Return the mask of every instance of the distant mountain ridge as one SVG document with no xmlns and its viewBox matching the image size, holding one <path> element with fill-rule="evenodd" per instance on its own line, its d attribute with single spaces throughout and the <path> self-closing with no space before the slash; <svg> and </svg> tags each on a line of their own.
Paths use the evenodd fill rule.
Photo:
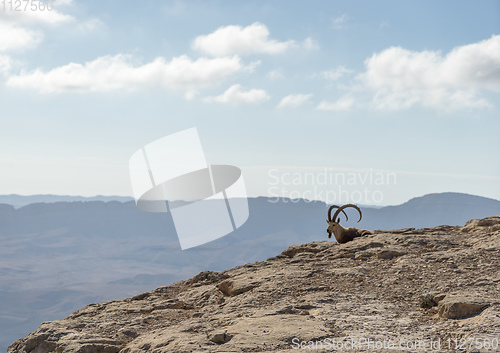
<svg viewBox="0 0 500 353">
<path fill-rule="evenodd" d="M 20 196 L 26 205 L 16 209 L 16 205 L 0 203 L 0 235 L 5 234 L 48 231 L 64 226 L 73 232 L 100 234 L 108 237 L 118 233 L 127 236 L 143 229 L 155 234 L 170 234 L 169 238 L 176 242 L 176 234 L 169 214 L 157 214 L 140 211 L 131 198 L 115 196 L 97 196 L 92 198 L 73 196 L 36 195 L 34 196 Z M 342 220 L 342 224 L 370 229 L 393 229 L 405 227 L 430 227 L 443 224 L 452 225 L 462 225 L 471 218 L 481 218 L 500 214 L 500 201 L 484 197 L 459 193 L 448 192 L 429 194 L 411 199 L 401 205 L 376 208 L 361 206 L 363 218 L 360 224 L 356 223 L 358 217 L 350 217 L 349 222 Z M 251 231 L 254 235 L 287 230 L 295 230 L 300 234 L 307 229 L 312 232 L 316 229 L 322 233 L 328 205 L 321 201 L 295 200 L 283 198 L 276 202 L 276 198 L 259 197 L 249 198 L 250 218 L 243 227 L 230 235 L 233 238 Z M 73 201 L 49 201 L 68 198 Z M 7 195 L 0 198 L 6 200 L 13 195 Z M 13 201 L 19 200 L 18 195 L 14 195 Z M 308 235 L 307 240 L 315 240 Z"/>
<path fill-rule="evenodd" d="M 435 226 L 444 224 L 449 225 L 462 225 L 468 220 L 474 218 L 481 218 L 500 214 L 500 201 L 493 199 L 468 194 L 449 192 L 443 193 L 435 193 L 413 198 L 403 204 L 395 206 L 388 206 L 378 209 L 374 213 L 367 209 L 363 210 L 367 215 L 366 222 L 379 229 L 391 229 L 409 227 L 414 227 L 418 228 Z M 367 218 L 373 215 L 384 220 L 381 224 L 377 224 L 378 222 L 369 218 Z"/>
<path fill-rule="evenodd" d="M 15 209 L 25 206 L 29 204 L 38 203 L 70 202 L 81 201 L 101 201 L 105 202 L 114 201 L 125 202 L 133 200 L 133 197 L 119 196 L 106 196 L 100 195 L 89 197 L 80 196 L 62 195 L 54 195 L 50 194 L 38 195 L 25 195 L 11 194 L 9 195 L 0 195 L 0 204 L 8 204 L 14 206 Z"/>
</svg>

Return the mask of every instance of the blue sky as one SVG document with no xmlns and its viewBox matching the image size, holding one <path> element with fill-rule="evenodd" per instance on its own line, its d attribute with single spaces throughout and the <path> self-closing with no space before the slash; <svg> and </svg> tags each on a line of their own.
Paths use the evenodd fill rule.
<svg viewBox="0 0 500 353">
<path fill-rule="evenodd" d="M 243 169 L 248 195 L 304 197 L 336 202 L 396 204 L 430 192 L 456 191 L 500 199 L 500 108 L 500 2 L 444 1 L 437 2 L 363 1 L 308 2 L 302 1 L 136 1 L 54 1 L 52 11 L 13 11 L 0 8 L 0 194 L 132 195 L 127 162 L 134 152 L 154 140 L 191 127 L 197 127 L 208 163 L 236 165 Z M 321 174 L 336 178 L 334 183 L 323 183 Z"/>
</svg>

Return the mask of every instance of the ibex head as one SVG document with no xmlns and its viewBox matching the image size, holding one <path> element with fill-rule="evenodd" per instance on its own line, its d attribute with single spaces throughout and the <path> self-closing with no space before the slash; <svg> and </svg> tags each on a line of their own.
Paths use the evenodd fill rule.
<svg viewBox="0 0 500 353">
<path fill-rule="evenodd" d="M 340 218 L 337 218 L 341 211 L 345 216 L 347 222 L 348 216 L 343 209 L 351 207 L 356 209 L 359 213 L 360 217 L 358 223 L 362 218 L 362 214 L 360 209 L 356 205 L 352 204 L 347 204 L 340 207 L 335 205 L 331 206 L 328 211 L 328 218 L 326 221 L 328 224 L 327 232 L 328 234 L 328 238 L 331 238 L 332 233 L 339 234 L 342 232 L 339 228 L 343 228 L 340 225 Z M 333 209 L 337 209 L 333 216 L 334 217 L 330 216 Z"/>
</svg>

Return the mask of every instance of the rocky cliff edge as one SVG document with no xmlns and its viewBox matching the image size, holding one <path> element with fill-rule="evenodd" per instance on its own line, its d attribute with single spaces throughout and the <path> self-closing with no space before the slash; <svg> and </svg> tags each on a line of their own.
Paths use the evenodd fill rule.
<svg viewBox="0 0 500 353">
<path fill-rule="evenodd" d="M 454 349 L 462 351 L 500 351 L 500 216 L 471 220 L 463 227 L 440 226 L 431 228 L 376 231 L 371 235 L 341 245 L 327 241 L 291 246 L 280 254 L 265 261 L 243 265 L 220 273 L 205 271 L 192 278 L 123 300 L 89 305 L 61 320 L 42 323 L 36 331 L 12 344 L 8 349 L 8 353 L 21 352 L 137 353 L 142 352 L 258 352 L 271 351 L 286 352 L 301 348 L 329 351 L 336 349 L 353 349 L 359 351 L 393 351 L 397 349 L 424 351 Z"/>
</svg>

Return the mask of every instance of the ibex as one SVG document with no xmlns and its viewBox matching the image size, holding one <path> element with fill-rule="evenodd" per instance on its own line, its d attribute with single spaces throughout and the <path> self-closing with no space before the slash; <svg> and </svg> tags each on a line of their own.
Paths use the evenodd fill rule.
<svg viewBox="0 0 500 353">
<path fill-rule="evenodd" d="M 345 243 L 350 241 L 357 237 L 358 237 L 373 233 L 368 230 L 364 230 L 351 227 L 347 228 L 343 228 L 340 224 L 340 218 L 336 218 L 338 217 L 341 211 L 345 216 L 347 222 L 348 218 L 344 210 L 345 209 L 350 207 L 354 208 L 359 212 L 360 218 L 358 222 L 362 219 L 362 214 L 360 209 L 356 205 L 352 204 L 347 204 L 340 207 L 335 205 L 331 206 L 328 211 L 328 219 L 326 220 L 328 224 L 327 232 L 328 234 L 328 238 L 331 238 L 332 233 L 333 233 L 338 243 Z M 336 208 L 337 209 L 332 218 L 331 214 L 332 210 Z"/>
</svg>

